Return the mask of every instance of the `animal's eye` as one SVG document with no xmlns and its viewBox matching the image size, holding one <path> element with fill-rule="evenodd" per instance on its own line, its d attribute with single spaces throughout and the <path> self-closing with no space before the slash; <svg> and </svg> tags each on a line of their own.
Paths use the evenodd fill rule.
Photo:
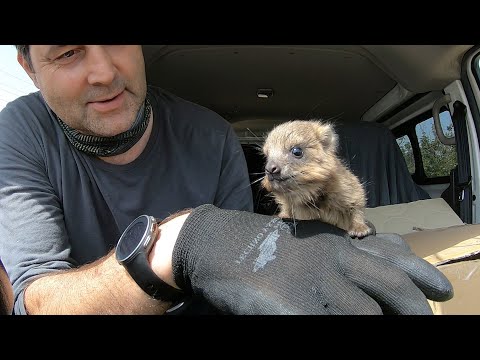
<svg viewBox="0 0 480 360">
<path fill-rule="evenodd" d="M 303 152 L 302 148 L 296 146 L 291 149 L 291 152 L 295 157 L 300 158 L 303 156 Z"/>
</svg>

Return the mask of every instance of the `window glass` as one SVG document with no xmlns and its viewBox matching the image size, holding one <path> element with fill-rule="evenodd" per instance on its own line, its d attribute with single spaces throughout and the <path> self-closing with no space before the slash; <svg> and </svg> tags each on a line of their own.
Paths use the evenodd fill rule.
<svg viewBox="0 0 480 360">
<path fill-rule="evenodd" d="M 415 172 L 415 168 L 414 157 L 411 143 L 409 137 L 405 135 L 401 137 L 396 139 L 399 146 L 405 158 L 409 172 L 412 174 Z"/>
<path fill-rule="evenodd" d="M 455 145 L 445 145 L 439 141 L 438 137 L 435 130 L 433 117 L 432 117 L 416 125 L 415 129 L 419 144 L 425 173 L 428 178 L 433 178 L 438 177 L 449 176 L 450 172 L 457 164 L 456 148 Z M 446 137 L 454 137 L 454 132 L 452 120 L 449 111 L 444 111 L 440 113 L 440 121 L 443 132 Z"/>
</svg>

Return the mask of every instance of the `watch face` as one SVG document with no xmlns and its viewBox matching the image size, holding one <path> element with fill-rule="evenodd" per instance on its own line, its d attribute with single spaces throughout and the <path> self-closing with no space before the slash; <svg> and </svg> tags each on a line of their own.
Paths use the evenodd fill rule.
<svg viewBox="0 0 480 360">
<path fill-rule="evenodd" d="M 143 245 L 143 240 L 146 234 L 149 229 L 149 225 L 148 216 L 142 215 L 129 225 L 122 235 L 117 246 L 116 252 L 117 260 L 120 261 L 126 261 L 129 257 L 137 252 L 137 248 Z"/>
</svg>

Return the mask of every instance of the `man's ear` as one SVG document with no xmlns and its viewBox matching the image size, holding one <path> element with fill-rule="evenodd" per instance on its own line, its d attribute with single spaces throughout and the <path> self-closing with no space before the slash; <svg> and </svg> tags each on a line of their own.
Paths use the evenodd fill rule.
<svg viewBox="0 0 480 360">
<path fill-rule="evenodd" d="M 19 53 L 17 53 L 17 60 L 19 64 L 20 64 L 27 74 L 31 79 L 36 87 L 39 88 L 36 76 L 33 70 L 30 66 L 28 61 Z"/>
</svg>

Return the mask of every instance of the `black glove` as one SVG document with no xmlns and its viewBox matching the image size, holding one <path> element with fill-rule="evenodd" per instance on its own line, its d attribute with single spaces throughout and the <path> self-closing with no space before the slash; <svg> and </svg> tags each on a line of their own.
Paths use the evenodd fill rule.
<svg viewBox="0 0 480 360">
<path fill-rule="evenodd" d="M 444 301 L 453 297 L 453 289 L 447 278 L 431 264 L 413 254 L 400 236 L 392 234 L 369 236 L 362 239 L 351 239 L 345 231 L 318 221 L 299 221 L 294 227 L 291 222 L 275 217 L 240 211 L 218 209 L 212 205 L 201 205 L 190 214 L 180 232 L 172 256 L 175 281 L 181 288 L 203 297 L 219 310 L 231 314 L 433 314 L 426 297 L 436 301 Z"/>
</svg>

